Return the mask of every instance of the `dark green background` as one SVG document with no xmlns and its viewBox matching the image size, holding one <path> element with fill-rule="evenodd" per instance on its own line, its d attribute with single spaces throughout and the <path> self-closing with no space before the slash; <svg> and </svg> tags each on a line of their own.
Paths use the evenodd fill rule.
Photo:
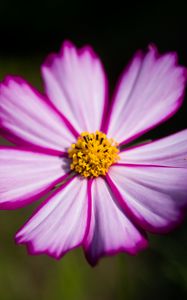
<svg viewBox="0 0 187 300">
<path fill-rule="evenodd" d="M 134 52 L 139 48 L 145 48 L 151 42 L 155 43 L 162 52 L 173 50 L 178 52 L 180 64 L 187 65 L 187 12 L 185 1 L 139 2 L 119 2 L 115 1 L 111 4 L 103 2 L 73 1 L 10 1 L 0 0 L 0 80 L 7 74 L 18 74 L 23 76 L 38 88 L 42 89 L 39 67 L 47 53 L 58 50 L 62 41 L 66 39 L 70 39 L 79 46 L 86 44 L 91 44 L 102 59 L 109 77 L 111 92 L 118 76 Z M 31 300 L 35 299 L 56 300 L 90 300 L 94 299 L 103 300 L 124 299 L 128 300 L 165 299 L 187 299 L 187 240 L 186 236 L 187 222 L 170 234 L 165 236 L 150 236 L 150 248 L 137 256 L 133 257 L 123 254 L 110 258 L 103 259 L 97 267 L 93 269 L 84 260 L 81 250 L 76 250 L 68 254 L 59 262 L 44 256 L 28 256 L 24 247 L 14 245 L 13 238 L 14 234 L 31 213 L 38 203 L 17 211 L 0 211 L 0 300 Z M 175 117 L 145 136 L 145 138 L 163 136 L 186 127 L 187 100 Z"/>
</svg>

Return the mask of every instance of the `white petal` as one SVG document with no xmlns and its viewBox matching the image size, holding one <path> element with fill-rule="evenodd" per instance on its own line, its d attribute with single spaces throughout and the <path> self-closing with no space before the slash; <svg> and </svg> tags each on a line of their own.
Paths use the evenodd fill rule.
<svg viewBox="0 0 187 300">
<path fill-rule="evenodd" d="M 157 165 L 163 166 L 178 167 L 183 167 L 187 168 L 187 129 L 172 135 L 150 143 L 138 146 L 133 147 L 125 150 L 120 153 L 120 163 L 129 164 Z"/>
<path fill-rule="evenodd" d="M 183 209 L 187 204 L 187 169 L 166 167 L 134 166 L 131 167 L 127 166 L 117 165 L 111 167 L 109 173 L 109 181 L 110 185 L 117 195 L 118 191 L 119 193 L 118 197 L 124 205 L 127 214 L 138 224 L 148 231 L 161 233 L 166 232 L 173 228 L 176 224 L 180 222 L 184 213 Z"/>
<path fill-rule="evenodd" d="M 118 252 L 124 251 L 135 255 L 138 251 L 147 246 L 147 241 L 146 239 L 124 213 L 122 209 L 119 205 L 107 184 L 104 179 L 98 178 L 92 182 L 92 212 L 90 228 L 87 239 L 85 243 L 86 255 L 89 261 L 92 265 L 96 264 L 99 258 L 104 255 L 112 255 Z"/>
<path fill-rule="evenodd" d="M 28 247 L 31 253 L 45 253 L 54 257 L 59 258 L 69 250 L 78 246 L 81 245 L 85 235 L 87 226 L 88 209 L 87 192 L 87 181 L 76 177 L 65 185 L 48 199 L 23 227 L 16 235 L 16 242 L 22 244 L 27 244 Z"/>
<path fill-rule="evenodd" d="M 162 56 L 158 56 L 156 49 L 151 46 L 148 53 L 144 56 L 142 53 L 137 53 L 129 66 L 122 76 L 119 84 L 116 93 L 108 125 L 108 135 L 120 143 L 127 143 L 141 135 L 155 126 L 172 116 L 181 105 L 186 81 L 186 70 L 183 68 L 178 66 L 176 62 L 176 55 L 171 53 Z"/>
<path fill-rule="evenodd" d="M 106 80 L 103 68 L 98 58 L 90 47 L 86 47 L 78 51 L 73 45 L 68 42 L 65 42 L 59 54 L 50 56 L 42 66 L 42 73 L 45 84 L 45 89 L 48 96 L 61 113 L 63 113 L 73 125 L 79 133 L 86 131 L 93 132 L 100 129 L 102 121 L 103 113 L 107 98 L 107 91 Z"/>
<path fill-rule="evenodd" d="M 5 81 L 0 84 L 0 119 L 1 131 L 5 136 L 18 145 L 28 145 L 43 149 L 47 152 L 55 151 L 62 152 L 67 150 L 67 149 L 75 140 L 74 134 L 70 131 L 66 121 L 57 113 L 48 100 L 31 87 L 23 80 L 20 78 L 10 76 L 5 79 Z"/>
<path fill-rule="evenodd" d="M 38 199 L 45 193 L 55 186 L 55 184 L 62 180 L 63 176 L 67 173 L 67 168 L 66 159 L 55 156 L 24 150 L 13 148 L 4 147 L 0 149 L 0 209 L 13 209 L 27 204 L 33 201 Z"/>
</svg>

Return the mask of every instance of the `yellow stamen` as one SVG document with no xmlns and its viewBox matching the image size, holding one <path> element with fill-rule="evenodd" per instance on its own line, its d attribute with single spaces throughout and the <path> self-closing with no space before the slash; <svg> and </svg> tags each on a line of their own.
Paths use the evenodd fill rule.
<svg viewBox="0 0 187 300">
<path fill-rule="evenodd" d="M 108 139 L 105 134 L 99 131 L 97 131 L 94 133 L 83 132 L 78 138 L 76 144 L 72 144 L 68 151 L 69 156 L 72 160 L 70 167 L 72 170 L 80 174 L 85 177 L 96 177 L 106 175 L 110 166 L 114 163 L 119 159 L 118 153 L 119 151 L 117 147 L 117 143 L 112 139 Z"/>
</svg>

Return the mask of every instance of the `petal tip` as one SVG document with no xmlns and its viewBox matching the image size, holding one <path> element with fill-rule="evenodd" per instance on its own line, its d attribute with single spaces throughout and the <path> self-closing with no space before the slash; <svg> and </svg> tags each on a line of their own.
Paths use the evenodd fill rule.
<svg viewBox="0 0 187 300">
<path fill-rule="evenodd" d="M 148 248 L 148 241 L 147 239 L 143 239 L 137 243 L 134 247 L 128 248 L 120 247 L 116 249 L 106 250 L 108 251 L 103 251 L 98 254 L 94 256 L 95 255 L 90 254 L 88 249 L 84 249 L 84 254 L 86 259 L 91 266 L 94 267 L 98 265 L 100 260 L 105 257 L 107 258 L 108 257 L 114 256 L 121 253 L 126 254 L 132 255 L 133 256 L 138 255 L 138 253 Z"/>
</svg>

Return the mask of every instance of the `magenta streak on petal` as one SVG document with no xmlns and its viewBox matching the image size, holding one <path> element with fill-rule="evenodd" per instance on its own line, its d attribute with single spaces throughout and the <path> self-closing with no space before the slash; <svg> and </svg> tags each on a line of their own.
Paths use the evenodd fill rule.
<svg viewBox="0 0 187 300">
<path fill-rule="evenodd" d="M 55 187 L 55 185 L 59 184 L 61 182 L 67 179 L 71 173 L 72 172 L 70 172 L 66 174 L 52 182 L 51 183 L 49 186 L 42 191 L 33 196 L 32 196 L 28 198 L 25 196 L 24 200 L 20 201 L 15 201 L 13 202 L 9 201 L 2 203 L 0 203 L 0 209 L 3 210 L 13 210 L 19 208 L 20 208 L 34 202 L 38 200 L 42 197 L 46 195 L 47 193 L 51 191 L 51 189 Z"/>
<path fill-rule="evenodd" d="M 141 219 L 141 220 L 137 217 L 135 215 L 131 209 L 128 205 L 126 199 L 123 198 L 116 185 L 112 180 L 108 174 L 106 177 L 106 179 L 108 183 L 115 195 L 118 201 L 124 210 L 124 211 L 133 222 L 139 226 L 144 230 L 146 230 L 154 234 L 165 234 L 169 232 L 173 229 L 177 227 L 183 220 L 184 219 L 187 208 L 187 204 L 186 207 L 182 207 L 180 211 L 180 218 L 176 221 L 171 222 L 167 225 L 162 227 L 163 228 L 157 228 L 148 223 L 145 219 Z"/>
<path fill-rule="evenodd" d="M 115 166 L 119 166 L 123 167 L 125 166 L 134 168 L 132 167 L 140 167 L 147 168 L 151 167 L 164 168 L 162 167 L 167 168 L 172 168 L 172 169 L 176 168 L 180 168 L 182 167 L 178 167 L 174 166 L 176 167 L 171 166 L 167 166 L 159 164 L 160 165 L 150 164 L 145 164 L 141 163 L 143 164 L 126 163 L 116 163 L 112 165 Z"/>
<path fill-rule="evenodd" d="M 85 233 L 83 239 L 82 245 L 86 244 L 86 240 L 89 232 L 91 222 L 92 214 L 92 203 L 91 192 L 91 188 L 93 180 L 94 179 L 88 179 L 87 190 L 88 200 L 87 198 L 88 204 L 87 220 L 87 221 Z"/>
<path fill-rule="evenodd" d="M 60 256 L 56 256 L 55 254 L 52 254 L 48 251 L 42 251 L 36 250 L 32 241 L 26 242 L 19 242 L 20 238 L 21 240 L 21 235 L 20 237 L 16 237 L 17 233 L 24 228 L 24 227 L 37 213 L 42 207 L 50 201 L 52 197 L 53 197 L 67 186 L 75 177 L 76 176 L 69 178 L 67 182 L 63 184 L 63 186 L 58 189 L 47 199 L 43 202 L 39 206 L 35 211 L 31 217 L 29 219 L 18 231 L 15 236 L 15 240 L 16 244 L 26 245 L 27 247 L 28 253 L 31 255 L 42 255 L 44 254 L 52 257 L 56 259 L 56 260 L 60 260 L 69 250 L 62 252 Z M 78 247 L 83 243 L 81 241 L 81 243 L 70 249 L 72 250 Z"/>
<path fill-rule="evenodd" d="M 128 72 L 132 62 L 133 62 L 135 56 L 136 57 L 140 57 L 142 59 L 142 63 L 143 61 L 144 56 L 141 50 L 138 50 L 135 55 L 130 61 L 124 71 L 121 75 L 119 79 L 115 89 L 114 92 L 109 110 L 107 117 L 105 117 L 105 121 L 102 128 L 103 128 L 103 132 L 107 134 L 113 109 L 114 104 L 115 102 L 116 96 L 118 92 L 120 86 L 123 79 L 126 75 Z M 134 86 L 135 86 L 137 80 L 140 72 L 141 70 L 141 65 L 140 68 L 133 85 L 130 93 L 128 97 L 130 97 L 132 91 Z"/>
<path fill-rule="evenodd" d="M 138 148 L 142 146 L 144 146 L 148 144 L 155 142 L 153 141 L 146 141 L 139 144 L 136 144 L 128 147 L 128 146 L 124 148 L 120 148 L 119 146 L 119 153 L 128 151 L 133 149 Z"/>
<path fill-rule="evenodd" d="M 21 146 L 14 146 L 0 145 L 0 149 L 10 149 L 14 150 L 25 151 L 37 153 L 41 153 L 44 154 L 43 149 L 42 147 L 40 152 L 40 149 L 33 148 L 25 146 L 26 145 L 19 147 Z M 69 156 L 67 152 L 62 152 L 54 150 L 49 149 L 49 152 L 46 153 L 46 150 L 45 153 L 46 154 L 48 154 L 54 156 L 63 157 L 68 158 Z"/>
<path fill-rule="evenodd" d="M 105 127 L 106 117 L 108 114 L 110 105 L 109 107 L 109 97 L 108 86 L 108 82 L 106 76 L 104 72 L 104 70 L 103 70 L 105 81 L 105 96 L 104 105 L 103 112 L 101 120 L 100 131 L 105 132 Z"/>
</svg>

